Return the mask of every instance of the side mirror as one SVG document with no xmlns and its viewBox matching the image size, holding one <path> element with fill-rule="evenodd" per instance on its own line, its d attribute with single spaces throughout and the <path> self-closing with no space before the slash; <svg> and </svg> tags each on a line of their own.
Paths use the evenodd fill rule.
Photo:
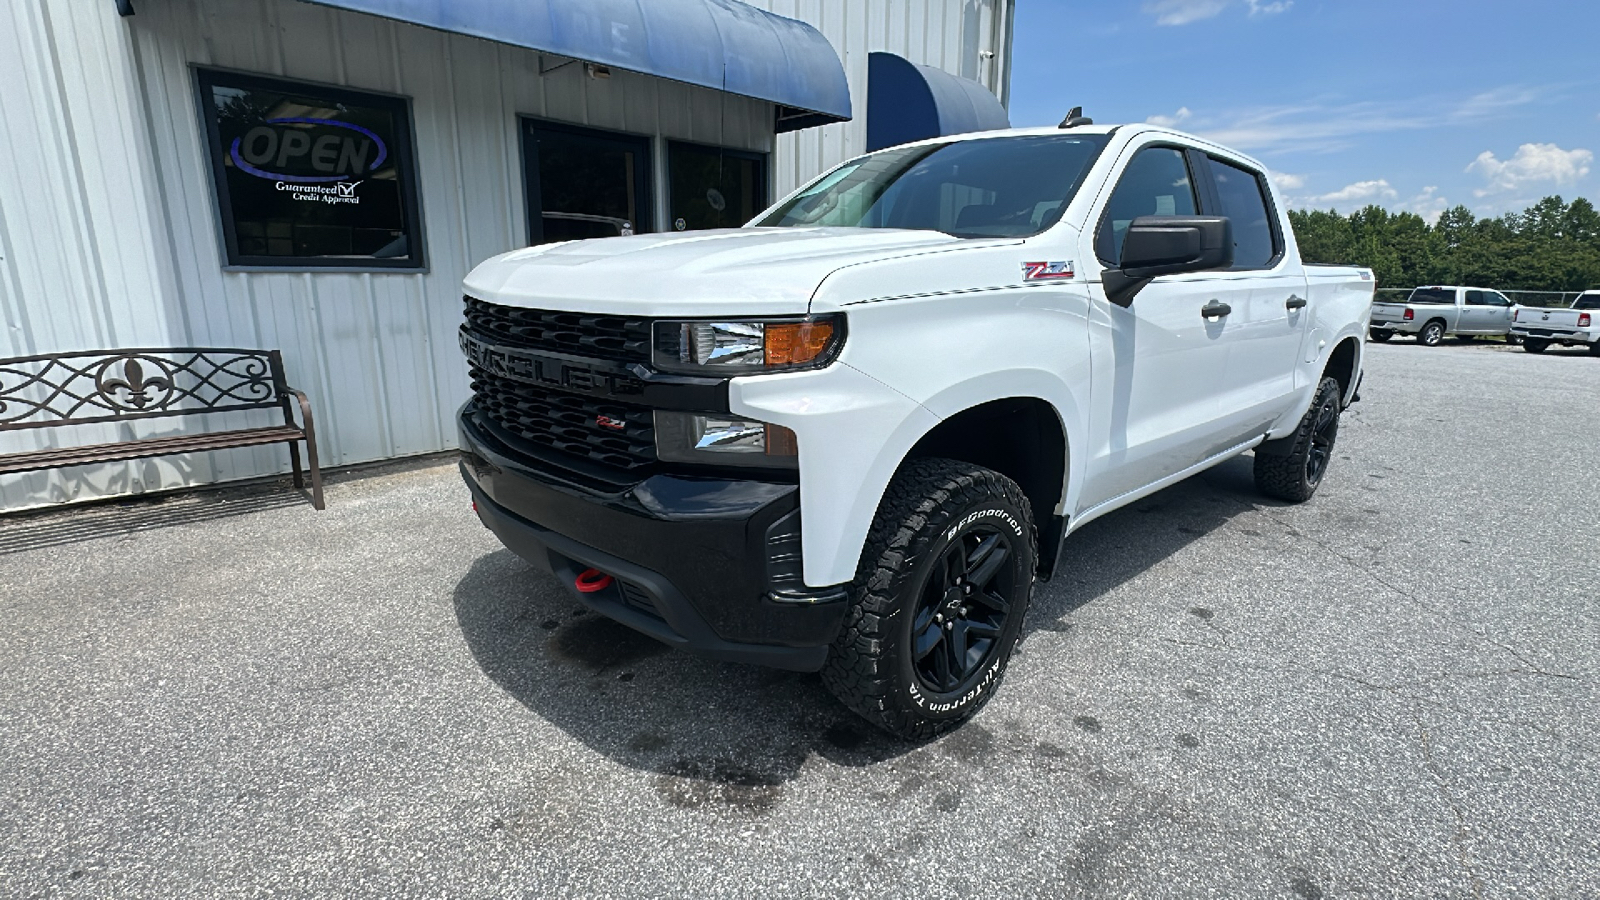
<svg viewBox="0 0 1600 900">
<path fill-rule="evenodd" d="M 1121 268 L 1103 271 L 1102 280 L 1108 299 L 1120 306 L 1129 306 L 1137 292 L 1152 279 L 1159 276 L 1224 268 L 1232 266 L 1234 249 L 1230 219 L 1219 216 L 1142 216 L 1131 221 L 1124 239 Z"/>
</svg>

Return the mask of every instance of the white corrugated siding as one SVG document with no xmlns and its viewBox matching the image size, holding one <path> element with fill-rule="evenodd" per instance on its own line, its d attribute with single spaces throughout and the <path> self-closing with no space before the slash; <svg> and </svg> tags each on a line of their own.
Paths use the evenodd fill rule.
<svg viewBox="0 0 1600 900">
<path fill-rule="evenodd" d="M 448 449 L 454 445 L 453 409 L 467 396 L 466 372 L 455 341 L 461 281 L 474 263 L 524 243 L 525 218 L 518 115 L 536 116 L 656 137 L 656 228 L 665 225 L 664 139 L 676 138 L 773 153 L 773 197 L 865 148 L 867 53 L 882 49 L 982 82 L 1005 98 L 1010 0 L 750 0 L 750 4 L 812 23 L 832 41 L 847 69 L 856 121 L 773 137 L 771 104 L 621 71 L 604 80 L 590 79 L 581 64 L 567 65 L 534 52 L 288 0 L 138 0 L 136 17 L 119 18 L 110 0 L 8 0 L 0 10 L 0 205 L 0 356 L 134 346 L 210 345 L 279 348 L 285 355 L 291 382 L 314 400 L 324 466 L 333 466 Z M 201 135 L 192 67 L 198 64 L 404 95 L 411 100 L 428 269 L 426 273 L 226 272 L 223 265 L 213 187 Z M 287 450 L 268 447 L 0 477 L 0 508 L 7 509 L 284 472 Z M 177 418 L 124 425 L 0 435 L 0 452 L 179 432 L 197 425 Z M 238 415 L 212 418 L 215 428 L 247 423 Z"/>
<path fill-rule="evenodd" d="M 780 197 L 823 170 L 866 150 L 868 53 L 882 50 L 977 81 L 996 93 L 1003 104 L 1008 102 L 1011 0 L 743 0 L 750 5 L 813 24 L 831 41 L 846 68 L 855 118 L 850 122 L 779 135 L 775 154 L 774 197 Z"/>
<path fill-rule="evenodd" d="M 284 350 L 290 381 L 313 399 L 324 465 L 331 466 L 448 449 L 454 445 L 453 411 L 467 396 L 466 371 L 456 345 L 461 280 L 475 263 L 526 241 L 518 115 L 544 117 L 620 131 L 772 152 L 772 110 L 767 103 L 617 70 L 606 80 L 591 79 L 579 63 L 541 74 L 539 53 L 287 0 L 140 0 L 133 18 L 120 19 L 109 0 L 10 0 L 0 16 L 0 192 L 0 309 L 6 320 L 0 356 L 139 345 L 257 346 Z M 405 95 L 411 100 L 429 272 L 424 273 L 226 272 L 196 100 L 193 65 L 233 69 Z M 267 447 L 0 478 L 0 505 L 8 508 L 283 472 L 289 465 L 284 447 Z M 157 420 L 139 425 L 0 436 L 0 452 L 125 435 L 151 436 L 194 428 L 192 420 Z M 663 154 L 657 149 L 657 216 L 664 216 Z M 546 70 L 564 60 L 545 57 Z"/>
</svg>

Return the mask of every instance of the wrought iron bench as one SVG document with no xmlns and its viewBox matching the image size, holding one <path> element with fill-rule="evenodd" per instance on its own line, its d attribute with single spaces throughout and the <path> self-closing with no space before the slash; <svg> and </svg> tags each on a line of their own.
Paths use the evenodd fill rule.
<svg viewBox="0 0 1600 900">
<path fill-rule="evenodd" d="M 0 454 L 0 474 L 280 443 L 288 443 L 296 488 L 304 488 L 298 443 L 306 443 L 313 506 L 320 511 L 324 506 L 311 406 L 305 394 L 287 385 L 280 351 L 227 348 L 162 348 L 153 349 L 107 350 L 0 359 L 0 432 L 257 410 L 281 409 L 285 424 Z M 300 425 L 295 425 L 294 406 L 300 409 Z"/>
</svg>

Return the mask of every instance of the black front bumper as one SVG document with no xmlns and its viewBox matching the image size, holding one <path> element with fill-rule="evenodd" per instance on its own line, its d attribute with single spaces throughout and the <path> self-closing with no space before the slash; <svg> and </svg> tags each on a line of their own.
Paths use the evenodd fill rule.
<svg viewBox="0 0 1600 900">
<path fill-rule="evenodd" d="M 521 454 L 495 434 L 468 403 L 458 415 L 463 472 L 481 519 L 511 551 L 554 574 L 587 607 L 674 647 L 719 659 L 801 671 L 819 670 L 844 617 L 844 588 L 806 589 L 800 576 L 799 488 L 796 484 L 659 474 L 615 490 L 600 490 L 564 479 L 559 472 Z M 591 567 L 613 577 L 611 585 L 586 594 L 575 586 L 578 575 Z"/>
</svg>

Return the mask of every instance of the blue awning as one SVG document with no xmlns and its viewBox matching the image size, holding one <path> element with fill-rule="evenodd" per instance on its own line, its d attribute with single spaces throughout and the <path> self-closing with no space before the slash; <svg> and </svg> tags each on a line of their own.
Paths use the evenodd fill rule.
<svg viewBox="0 0 1600 900">
<path fill-rule="evenodd" d="M 937 68 L 917 64 L 891 53 L 873 51 L 868 58 L 867 150 L 871 151 L 894 145 L 941 136 L 1010 127 L 1008 115 L 996 96 L 976 81 L 956 76 Z"/>
<path fill-rule="evenodd" d="M 305 0 L 311 2 L 499 42 L 769 101 L 777 105 L 779 132 L 851 119 L 853 111 L 843 65 L 829 41 L 812 26 L 731 0 Z"/>
</svg>

